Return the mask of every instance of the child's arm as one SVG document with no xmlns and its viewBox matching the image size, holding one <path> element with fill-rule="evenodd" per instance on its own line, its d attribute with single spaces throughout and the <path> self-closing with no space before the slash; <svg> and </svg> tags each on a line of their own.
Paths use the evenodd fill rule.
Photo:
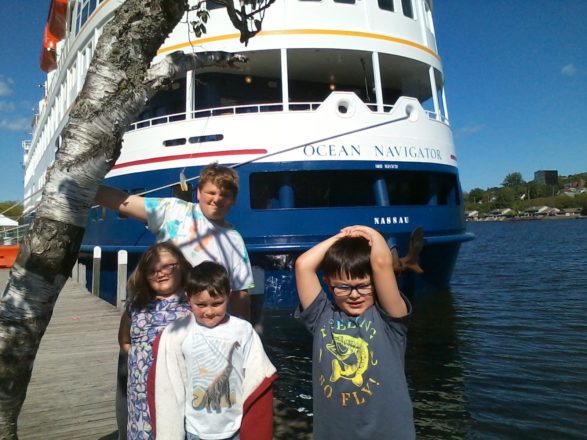
<svg viewBox="0 0 587 440">
<path fill-rule="evenodd" d="M 347 232 L 352 236 L 359 236 L 368 240 L 371 247 L 371 253 L 370 257 L 373 275 L 372 280 L 380 305 L 391 317 L 398 318 L 406 316 L 408 312 L 407 305 L 400 294 L 393 268 L 393 259 L 391 251 L 383 236 L 374 229 L 366 226 L 353 226 L 342 230 Z"/>
<path fill-rule="evenodd" d="M 130 329 L 131 323 L 131 319 L 128 315 L 126 311 L 122 314 L 121 318 L 118 335 L 118 339 L 119 345 L 121 350 L 127 353 L 129 352 L 131 344 Z"/>
<path fill-rule="evenodd" d="M 107 208 L 117 211 L 122 214 L 132 217 L 138 220 L 146 222 L 148 217 L 144 202 L 144 198 L 142 196 L 132 195 L 112 187 L 100 185 L 96 194 L 95 199 L 96 203 Z"/>
<path fill-rule="evenodd" d="M 316 272 L 323 259 L 326 252 L 338 239 L 346 235 L 346 232 L 341 232 L 319 243 L 298 257 L 295 264 L 296 284 L 302 310 L 304 310 L 311 305 L 321 291 L 321 287 L 319 279 Z"/>
</svg>

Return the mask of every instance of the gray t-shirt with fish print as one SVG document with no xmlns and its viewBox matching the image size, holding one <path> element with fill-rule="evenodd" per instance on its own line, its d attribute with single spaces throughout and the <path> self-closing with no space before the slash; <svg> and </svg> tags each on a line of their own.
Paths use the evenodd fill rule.
<svg viewBox="0 0 587 440">
<path fill-rule="evenodd" d="M 404 319 L 392 319 L 376 304 L 357 317 L 348 316 L 329 300 L 325 292 L 321 291 L 313 303 L 304 311 L 297 310 L 296 314 L 313 334 L 313 427 L 315 440 L 338 439 L 393 439 L 406 440 L 415 438 L 412 403 L 409 395 L 404 368 L 407 328 Z M 411 304 L 404 299 L 411 313 Z"/>
</svg>

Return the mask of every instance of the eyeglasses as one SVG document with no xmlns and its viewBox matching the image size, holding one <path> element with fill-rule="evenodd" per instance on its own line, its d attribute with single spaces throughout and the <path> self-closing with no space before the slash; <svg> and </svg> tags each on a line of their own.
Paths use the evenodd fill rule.
<svg viewBox="0 0 587 440">
<path fill-rule="evenodd" d="M 362 296 L 366 296 L 373 293 L 373 286 L 370 284 L 363 284 L 354 286 L 350 285 L 338 285 L 330 286 L 333 292 L 337 296 L 349 296 L 352 292 L 356 290 L 358 294 Z"/>
<path fill-rule="evenodd" d="M 178 266 L 178 263 L 171 263 L 160 267 L 158 270 L 153 270 L 148 272 L 147 274 L 147 278 L 150 279 L 156 279 L 159 274 L 164 275 L 168 275 L 172 273 L 174 269 Z"/>
</svg>

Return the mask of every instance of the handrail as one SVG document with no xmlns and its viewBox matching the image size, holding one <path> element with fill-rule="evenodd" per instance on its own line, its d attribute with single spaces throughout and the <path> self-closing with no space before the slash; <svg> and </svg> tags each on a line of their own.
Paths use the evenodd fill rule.
<svg viewBox="0 0 587 440">
<path fill-rule="evenodd" d="M 159 116 L 134 122 L 128 127 L 127 131 L 133 131 L 144 128 L 148 128 L 156 125 L 165 124 L 172 122 L 209 117 L 235 115 L 253 113 L 278 112 L 295 111 L 316 111 L 322 104 L 322 102 L 289 102 L 284 110 L 284 103 L 268 103 L 218 107 L 214 107 L 187 112 L 183 112 Z M 431 120 L 438 120 L 444 124 L 449 125 L 448 119 L 442 115 L 439 120 L 437 113 L 431 111 L 425 110 L 427 117 Z M 383 113 L 388 113 L 392 111 L 395 105 L 383 104 Z M 377 112 L 377 104 L 371 103 L 366 103 L 367 108 L 373 112 Z M 191 118 L 187 117 L 191 112 Z"/>
<path fill-rule="evenodd" d="M 26 224 L 24 225 L 20 225 L 18 226 L 5 228 L 1 231 L 2 235 L 3 244 L 13 244 L 14 241 L 19 242 L 24 236 L 28 230 L 30 224 Z"/>
<path fill-rule="evenodd" d="M 265 103 L 263 104 L 253 104 L 234 106 L 215 107 L 204 109 L 191 111 L 191 119 L 195 119 L 205 117 L 230 115 L 250 113 L 273 112 L 279 112 L 283 111 L 283 103 Z M 130 125 L 127 131 L 133 131 L 142 128 L 147 128 L 156 125 L 183 120 L 186 120 L 189 112 L 182 112 L 173 114 L 158 116 L 148 119 L 137 121 Z M 317 102 L 293 102 L 288 104 L 289 110 L 298 111 L 314 111 L 323 103 Z"/>
</svg>

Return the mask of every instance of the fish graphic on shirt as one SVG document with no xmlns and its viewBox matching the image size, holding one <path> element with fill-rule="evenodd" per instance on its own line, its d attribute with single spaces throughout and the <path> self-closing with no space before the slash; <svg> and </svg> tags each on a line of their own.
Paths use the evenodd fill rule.
<svg viewBox="0 0 587 440">
<path fill-rule="evenodd" d="M 335 382 L 342 378 L 349 380 L 357 387 L 362 386 L 364 380 L 363 375 L 368 368 L 369 354 L 368 350 L 369 346 L 367 342 L 360 338 L 342 334 L 333 333 L 333 342 L 326 344 L 327 349 L 335 358 L 332 362 L 332 373 L 330 379 L 331 382 Z"/>
</svg>

